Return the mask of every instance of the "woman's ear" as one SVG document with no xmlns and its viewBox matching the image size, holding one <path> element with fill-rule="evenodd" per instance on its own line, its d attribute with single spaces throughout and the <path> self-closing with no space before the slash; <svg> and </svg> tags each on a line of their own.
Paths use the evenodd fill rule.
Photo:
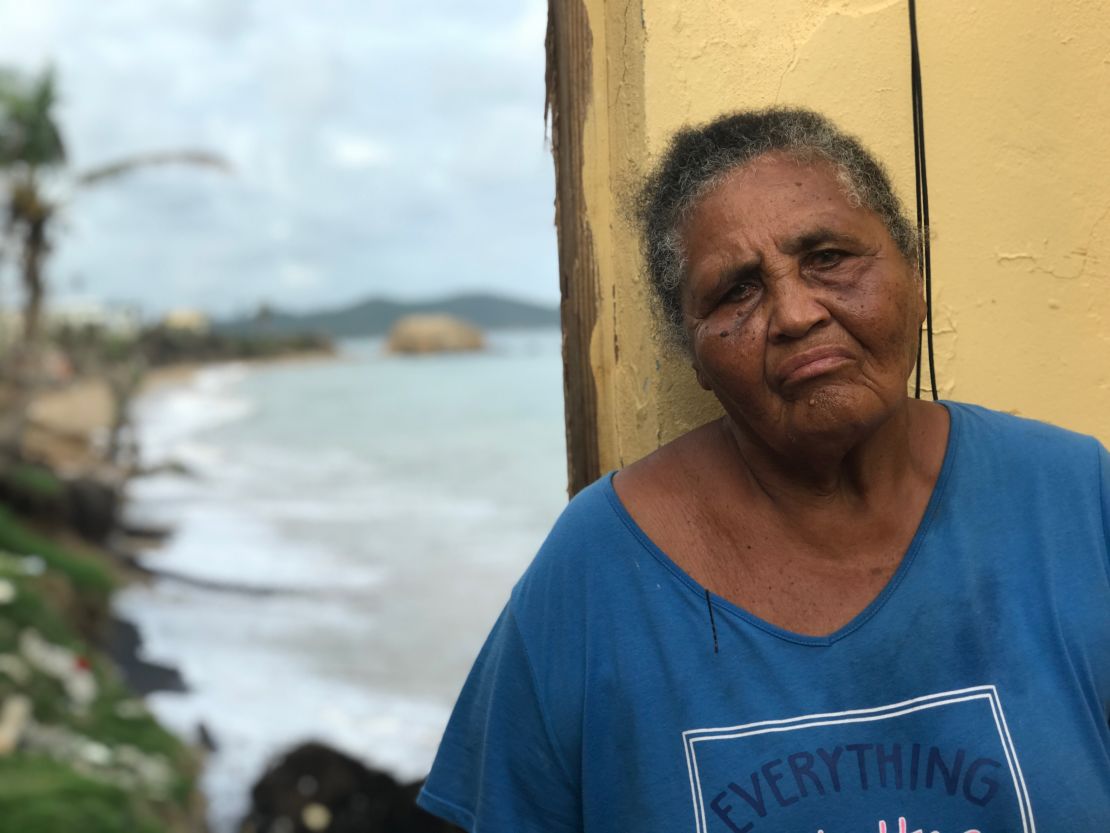
<svg viewBox="0 0 1110 833">
<path fill-rule="evenodd" d="M 708 382 L 701 369 L 694 349 L 695 333 L 699 322 L 687 314 L 684 317 L 684 325 L 686 329 L 686 337 L 684 345 L 684 349 L 691 366 L 694 371 L 698 385 L 705 391 L 709 392 L 713 389 Z"/>
<path fill-rule="evenodd" d="M 703 374 L 701 369 L 697 363 L 696 359 L 692 359 L 691 363 L 698 385 L 704 390 L 708 392 L 712 391 L 712 388 Z"/>
<path fill-rule="evenodd" d="M 919 328 L 925 321 L 927 313 L 925 294 L 925 285 L 923 273 L 920 263 L 915 264 L 911 264 L 912 278 L 915 290 L 915 317 Z"/>
</svg>

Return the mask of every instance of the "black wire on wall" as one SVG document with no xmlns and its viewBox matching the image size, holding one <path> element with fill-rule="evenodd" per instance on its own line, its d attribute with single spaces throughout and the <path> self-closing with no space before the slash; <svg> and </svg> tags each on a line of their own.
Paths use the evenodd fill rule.
<svg viewBox="0 0 1110 833">
<path fill-rule="evenodd" d="M 928 195 L 926 168 L 921 65 L 919 52 L 915 0 L 908 0 L 911 58 L 911 85 L 914 141 L 917 223 L 919 238 L 919 262 L 924 278 L 926 306 L 926 323 L 925 334 L 931 394 L 934 401 L 938 398 L 935 367 L 933 336 L 933 317 Z M 915 381 L 915 397 L 921 398 L 922 355 L 922 341 L 920 333 Z"/>
</svg>

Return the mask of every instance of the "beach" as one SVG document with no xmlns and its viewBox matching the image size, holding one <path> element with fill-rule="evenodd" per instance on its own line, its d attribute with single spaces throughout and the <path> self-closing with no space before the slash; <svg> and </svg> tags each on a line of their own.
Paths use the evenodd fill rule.
<svg viewBox="0 0 1110 833">
<path fill-rule="evenodd" d="M 148 577 L 116 594 L 116 614 L 139 629 L 142 659 L 179 670 L 184 691 L 158 691 L 145 698 L 158 717 L 187 741 L 213 744 L 202 779 L 214 833 L 231 832 L 245 809 L 250 786 L 273 755 L 302 740 L 320 739 L 406 782 L 425 775 L 456 694 L 489 627 L 566 499 L 559 332 L 496 334 L 484 353 L 408 358 L 386 355 L 377 339 L 346 343 L 333 361 L 221 365 L 177 370 L 148 382 L 134 412 L 143 467 L 159 472 L 128 483 L 126 519 L 133 526 L 174 530 L 166 542 L 134 553 Z M 55 403 L 56 412 L 96 415 L 88 390 L 70 392 L 68 407 Z"/>
<path fill-rule="evenodd" d="M 29 421 L 25 443 L 30 454 L 49 463 L 59 471 L 78 471 L 100 463 L 96 448 L 109 431 L 114 415 L 111 393 L 106 379 L 79 379 L 74 382 L 43 391 L 36 395 L 28 410 Z M 197 363 L 183 363 L 153 368 L 145 372 L 140 388 L 140 396 L 149 396 L 161 390 L 189 384 L 200 370 L 216 366 Z M 249 366 L 262 367 L 273 364 L 307 364 L 337 360 L 332 353 L 311 352 L 250 361 Z M 243 362 L 228 362 L 228 366 L 248 364 Z"/>
</svg>

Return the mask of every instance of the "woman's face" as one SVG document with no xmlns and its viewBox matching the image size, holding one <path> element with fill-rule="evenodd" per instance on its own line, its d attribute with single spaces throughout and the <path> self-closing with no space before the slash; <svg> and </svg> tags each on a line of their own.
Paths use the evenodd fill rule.
<svg viewBox="0 0 1110 833">
<path fill-rule="evenodd" d="M 732 173 L 701 199 L 682 228 L 687 262 L 684 308 L 699 384 L 715 394 L 737 426 L 780 452 L 803 450 L 814 442 L 849 442 L 875 428 L 906 402 L 906 381 L 913 368 L 924 307 L 917 275 L 874 212 L 850 204 L 829 163 L 800 163 L 781 153 L 764 155 Z"/>
</svg>

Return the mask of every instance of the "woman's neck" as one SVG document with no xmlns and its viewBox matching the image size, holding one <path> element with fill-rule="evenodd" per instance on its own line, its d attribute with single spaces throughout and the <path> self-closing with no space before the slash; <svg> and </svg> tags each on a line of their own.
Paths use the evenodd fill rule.
<svg viewBox="0 0 1110 833">
<path fill-rule="evenodd" d="M 721 426 L 751 484 L 781 511 L 801 511 L 835 507 L 842 512 L 846 507 L 863 507 L 883 502 L 882 497 L 895 494 L 910 480 L 920 477 L 934 480 L 943 454 L 945 431 L 938 431 L 937 417 L 945 418 L 939 407 L 907 399 L 877 426 L 861 426 L 856 434 L 807 442 L 801 437 L 787 450 L 773 448 L 739 422 L 725 415 Z"/>
</svg>

